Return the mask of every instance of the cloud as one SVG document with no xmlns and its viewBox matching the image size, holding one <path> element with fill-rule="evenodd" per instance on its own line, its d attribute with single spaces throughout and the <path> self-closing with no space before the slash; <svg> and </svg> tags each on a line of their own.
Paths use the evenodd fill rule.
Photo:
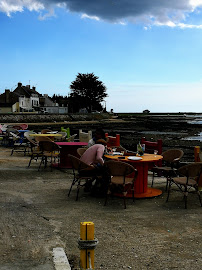
<svg viewBox="0 0 202 270">
<path fill-rule="evenodd" d="M 199 12 L 202 5 L 202 0 L 151 0 L 0 0 L 0 11 L 6 13 L 9 17 L 12 12 L 21 12 L 26 8 L 31 11 L 33 10 L 41 12 L 40 11 L 45 9 L 49 10 L 55 7 L 65 8 L 70 12 L 81 14 L 81 18 L 97 20 L 104 20 L 113 23 L 122 23 L 128 21 L 134 23 L 143 23 L 148 30 L 151 25 L 163 26 L 164 25 L 169 27 L 192 28 L 202 28 L 193 25 L 185 24 L 187 16 L 194 12 Z"/>
</svg>

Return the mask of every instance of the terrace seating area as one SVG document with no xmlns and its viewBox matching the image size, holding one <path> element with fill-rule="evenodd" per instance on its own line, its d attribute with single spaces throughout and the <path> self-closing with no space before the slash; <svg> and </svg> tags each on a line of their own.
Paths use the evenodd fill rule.
<svg viewBox="0 0 202 270">
<path fill-rule="evenodd" d="M 126 208 L 126 199 L 131 198 L 135 199 L 140 198 L 150 198 L 160 196 L 167 191 L 169 184 L 169 191 L 168 198 L 171 191 L 171 185 L 176 182 L 176 177 L 181 177 L 181 172 L 180 167 L 184 166 L 180 162 L 184 152 L 180 149 L 169 149 L 163 152 L 163 141 L 159 139 L 156 141 L 150 141 L 144 137 L 141 138 L 142 153 L 128 150 L 121 145 L 121 138 L 120 134 L 111 134 L 105 133 L 107 145 L 103 156 L 105 163 L 101 172 L 99 167 L 96 172 L 99 177 L 94 176 L 93 180 L 98 179 L 100 181 L 94 181 L 92 188 L 88 191 L 92 192 L 93 187 L 101 185 L 103 175 L 108 175 L 109 180 L 105 181 L 106 189 L 106 202 L 110 194 L 115 194 L 124 198 L 124 208 Z M 79 160 L 85 152 L 88 147 L 88 141 L 93 138 L 93 134 L 92 130 L 86 130 L 78 129 L 78 133 L 71 135 L 70 128 L 61 127 L 59 130 L 53 130 L 49 128 L 38 131 L 30 130 L 27 124 L 17 125 L 0 125 L 0 133 L 2 138 L 1 145 L 10 151 L 11 157 L 18 156 L 20 160 L 22 156 L 27 157 L 27 168 L 33 168 L 37 164 L 38 171 L 44 171 L 56 169 L 72 169 L 73 160 Z M 123 166 L 123 170 L 120 175 L 123 179 L 122 186 L 129 186 L 128 178 L 133 180 L 129 181 L 132 183 L 129 190 L 124 188 L 122 193 L 112 191 L 111 187 L 120 185 L 116 172 L 118 172 Z M 195 189 L 199 196 L 202 184 L 202 176 L 199 169 L 195 178 L 195 183 L 190 187 Z M 80 178 L 75 174 L 75 170 L 73 170 L 74 177 L 72 186 L 68 194 L 76 183 L 78 192 L 80 185 Z M 200 163 L 200 148 L 197 147 L 193 150 L 195 154 L 195 163 Z M 181 184 L 181 191 L 186 193 L 188 189 L 187 186 L 189 182 L 186 184 Z M 130 176 L 124 172 L 124 167 L 126 171 L 131 165 L 135 170 L 130 172 Z M 158 183 L 159 179 L 166 183 L 164 188 L 158 188 Z M 82 178 L 88 183 L 88 175 Z M 80 174 L 80 165 L 76 168 Z M 111 167 L 110 163 L 113 163 L 113 170 Z M 151 184 L 149 184 L 149 178 L 151 178 Z M 96 168 L 97 164 L 92 164 Z M 98 140 L 98 144 L 102 142 Z M 130 165 L 127 168 L 126 164 Z M 158 179 L 157 184 L 155 179 Z M 75 197 L 78 199 L 78 195 Z"/>
</svg>

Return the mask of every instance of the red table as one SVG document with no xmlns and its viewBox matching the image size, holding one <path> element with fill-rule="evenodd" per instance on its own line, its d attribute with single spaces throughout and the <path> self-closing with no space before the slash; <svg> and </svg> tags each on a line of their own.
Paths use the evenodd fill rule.
<svg viewBox="0 0 202 270">
<path fill-rule="evenodd" d="M 60 168 L 72 168 L 72 166 L 68 156 L 68 154 L 75 155 L 73 156 L 79 157 L 79 155 L 77 153 L 77 149 L 81 147 L 86 146 L 89 144 L 85 142 L 57 142 L 55 143 L 61 147 L 60 152 L 60 164 L 56 166 Z"/>
<path fill-rule="evenodd" d="M 122 162 L 126 162 L 130 164 L 136 168 L 138 172 L 138 174 L 137 178 L 134 183 L 134 188 L 135 198 L 139 198 L 152 197 L 158 196 L 162 194 L 161 190 L 148 187 L 148 169 L 150 164 L 155 161 L 159 160 L 163 158 L 163 156 L 159 155 L 149 154 L 145 154 L 142 156 L 142 160 L 135 161 L 133 160 L 128 159 L 128 156 L 125 156 L 125 159 L 123 159 L 119 160 L 118 155 L 113 156 L 109 155 L 105 155 L 106 158 L 114 160 L 118 160 Z M 132 197 L 132 193 L 128 193 L 128 197 Z"/>
</svg>

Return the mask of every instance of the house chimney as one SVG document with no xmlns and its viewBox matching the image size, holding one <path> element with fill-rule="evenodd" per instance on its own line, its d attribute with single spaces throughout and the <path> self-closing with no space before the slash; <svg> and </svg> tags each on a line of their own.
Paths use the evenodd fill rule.
<svg viewBox="0 0 202 270">
<path fill-rule="evenodd" d="M 36 91 L 36 87 L 33 86 L 32 89 L 34 91 Z"/>
<path fill-rule="evenodd" d="M 26 85 L 26 88 L 30 89 L 30 85 Z"/>
<path fill-rule="evenodd" d="M 22 87 L 22 83 L 18 82 L 18 87 Z"/>
<path fill-rule="evenodd" d="M 5 103 L 9 103 L 10 91 L 9 89 L 5 89 Z"/>
</svg>

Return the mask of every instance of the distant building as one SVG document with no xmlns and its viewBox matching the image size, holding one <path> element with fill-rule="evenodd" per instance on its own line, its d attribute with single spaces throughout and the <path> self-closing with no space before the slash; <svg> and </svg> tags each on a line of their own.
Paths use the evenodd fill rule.
<svg viewBox="0 0 202 270">
<path fill-rule="evenodd" d="M 48 95 L 43 95 L 37 92 L 35 87 L 30 88 L 30 85 L 23 86 L 22 83 L 19 82 L 16 89 L 12 92 L 8 89 L 6 89 L 4 93 L 0 95 L 0 112 L 2 113 L 15 112 L 38 112 L 57 113 L 55 114 L 62 113 L 68 113 L 68 107 L 59 107 L 58 104 L 54 103 L 50 98 Z"/>
</svg>

